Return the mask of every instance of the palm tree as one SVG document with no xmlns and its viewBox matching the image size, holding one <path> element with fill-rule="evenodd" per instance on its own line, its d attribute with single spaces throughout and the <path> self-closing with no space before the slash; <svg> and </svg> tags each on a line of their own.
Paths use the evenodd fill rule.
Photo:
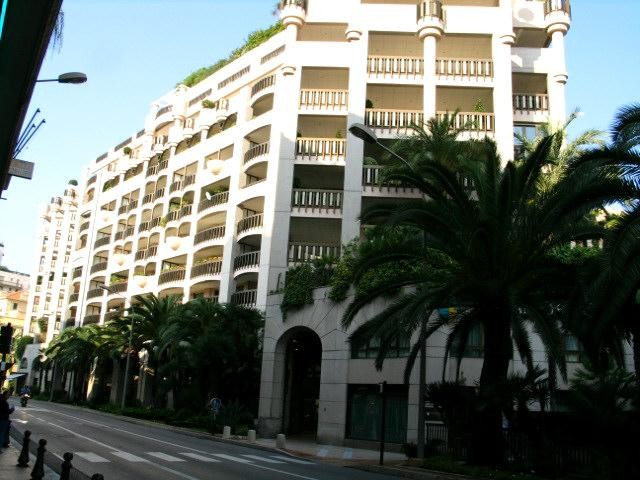
<svg viewBox="0 0 640 480">
<path fill-rule="evenodd" d="M 448 327 L 446 353 L 462 357 L 472 328 L 481 328 L 484 335 L 484 360 L 479 383 L 479 393 L 485 405 L 472 430 L 471 461 L 496 464 L 502 461 L 501 403 L 490 400 L 505 384 L 514 345 L 529 369 L 533 369 L 530 329 L 538 335 L 545 346 L 558 359 L 563 359 L 562 331 L 551 306 L 566 299 L 576 269 L 553 258 L 554 249 L 576 240 L 601 237 L 603 228 L 587 218 L 592 210 L 615 199 L 628 199 L 637 196 L 637 187 L 621 175 L 616 163 L 624 152 L 599 151 L 568 160 L 555 183 L 544 182 L 545 172 L 553 167 L 553 157 L 550 153 L 556 137 L 545 138 L 525 159 L 503 165 L 492 140 L 469 142 L 453 167 L 430 157 L 415 156 L 404 165 L 397 161 L 386 178 L 411 185 L 423 194 L 422 199 L 371 207 L 362 214 L 362 223 L 404 226 L 417 232 L 391 245 L 382 237 L 365 245 L 355 268 L 356 281 L 373 268 L 404 261 L 421 268 L 354 298 L 344 315 L 343 322 L 347 328 L 363 307 L 375 299 L 407 286 L 388 307 L 356 330 L 356 335 L 362 333 L 383 338 L 419 331 L 424 314 L 442 307 L 458 306 L 459 314 L 447 317 L 431 316 L 424 337 Z M 566 376 L 563 361 L 558 361 L 560 372 Z"/>
<path fill-rule="evenodd" d="M 259 370 L 261 315 L 255 310 L 229 304 L 220 304 L 205 298 L 197 298 L 185 305 L 184 314 L 179 318 L 164 324 L 160 332 L 159 352 L 166 352 L 189 373 L 193 380 L 190 385 L 184 377 L 176 380 L 183 389 L 189 387 L 197 390 L 200 400 L 198 405 L 205 405 L 208 394 L 215 391 L 218 396 L 224 394 L 228 400 L 252 398 L 251 393 L 255 384 L 259 383 L 259 378 L 256 374 Z"/>
</svg>

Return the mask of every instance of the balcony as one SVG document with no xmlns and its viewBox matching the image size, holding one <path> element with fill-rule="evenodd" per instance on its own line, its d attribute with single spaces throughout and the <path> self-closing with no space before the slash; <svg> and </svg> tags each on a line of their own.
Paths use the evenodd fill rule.
<svg viewBox="0 0 640 480">
<path fill-rule="evenodd" d="M 544 94 L 536 94 L 518 93 L 513 95 L 514 121 L 517 122 L 530 122 L 541 123 L 547 121 L 549 109 L 548 95 Z"/>
<path fill-rule="evenodd" d="M 74 269 L 72 275 L 72 279 L 74 279 L 78 278 L 82 276 L 82 271 L 83 271 L 82 267 L 79 267 Z"/>
<path fill-rule="evenodd" d="M 345 160 L 346 140 L 333 138 L 298 138 L 296 142 L 296 162 L 308 164 L 343 165 Z"/>
<path fill-rule="evenodd" d="M 184 218 L 192 213 L 192 205 L 185 205 L 180 208 L 171 212 L 169 212 L 165 218 L 167 222 L 175 221 Z"/>
<path fill-rule="evenodd" d="M 158 164 L 151 166 L 148 167 L 146 173 L 146 177 L 149 177 L 157 174 L 168 167 L 168 160 L 163 160 L 158 163 Z"/>
<path fill-rule="evenodd" d="M 83 320 L 83 326 L 93 324 L 98 324 L 100 320 L 100 314 L 94 314 L 90 315 L 86 315 Z"/>
<path fill-rule="evenodd" d="M 436 72 L 440 84 L 445 83 L 459 84 L 460 81 L 468 81 L 476 83 L 481 82 L 487 83 L 492 80 L 494 72 L 492 59 L 449 58 L 438 58 L 436 61 Z"/>
<path fill-rule="evenodd" d="M 251 92 L 251 96 L 253 97 L 260 92 L 274 85 L 275 83 L 275 75 L 271 75 L 264 78 L 259 81 L 253 85 Z"/>
<path fill-rule="evenodd" d="M 386 79 L 386 78 L 393 79 L 422 80 L 424 73 L 424 59 L 420 57 L 381 56 L 368 56 L 367 71 L 370 77 L 377 80 Z"/>
<path fill-rule="evenodd" d="M 121 230 L 121 231 L 116 232 L 114 237 L 114 241 L 118 241 L 124 239 L 125 235 L 125 230 Z"/>
<path fill-rule="evenodd" d="M 553 13 L 563 13 L 571 17 L 571 7 L 570 0 L 545 0 L 544 6 L 544 10 L 545 16 L 549 15 Z"/>
<path fill-rule="evenodd" d="M 90 223 L 88 220 L 87 222 L 83 222 L 80 226 L 80 230 L 78 231 L 82 232 L 88 229 L 90 225 Z"/>
<path fill-rule="evenodd" d="M 158 200 L 163 198 L 165 193 L 165 188 L 159 188 L 161 189 L 157 189 L 154 194 L 154 200 Z"/>
<path fill-rule="evenodd" d="M 145 195 L 144 196 L 142 202 L 143 205 L 150 203 L 154 200 L 154 195 L 153 193 L 149 193 Z"/>
<path fill-rule="evenodd" d="M 250 163 L 251 161 L 260 157 L 265 156 L 269 154 L 269 142 L 265 142 L 254 146 L 250 148 L 245 152 L 244 157 L 244 164 Z"/>
<path fill-rule="evenodd" d="M 321 112 L 340 113 L 347 113 L 348 109 L 348 90 L 326 89 L 303 89 L 300 93 L 300 99 L 299 106 L 303 113 L 317 113 Z"/>
<path fill-rule="evenodd" d="M 156 115 L 156 118 L 158 118 L 164 114 L 172 112 L 173 107 L 172 105 L 168 105 L 159 109 Z"/>
<path fill-rule="evenodd" d="M 104 295 L 104 290 L 101 288 L 93 288 L 95 289 L 90 289 L 87 293 L 87 294 L 86 298 L 89 299 L 102 297 L 103 293 Z"/>
<path fill-rule="evenodd" d="M 363 169 L 363 176 L 362 180 L 363 190 L 363 196 L 386 197 L 403 197 L 420 198 L 420 192 L 410 186 L 401 184 L 399 183 L 395 184 L 388 182 L 381 183 L 380 173 L 382 168 L 381 166 L 365 166 Z"/>
<path fill-rule="evenodd" d="M 472 112 L 458 112 L 455 116 L 453 123 L 454 123 L 454 128 L 468 132 L 488 133 L 494 130 L 494 113 Z M 441 121 L 446 117 L 450 117 L 454 114 L 447 112 L 436 112 L 436 118 Z"/>
<path fill-rule="evenodd" d="M 198 206 L 198 214 L 210 208 L 226 204 L 228 201 L 229 195 L 229 191 L 213 194 L 209 199 L 205 199 L 201 201 Z"/>
<path fill-rule="evenodd" d="M 226 226 L 217 226 L 196 233 L 194 240 L 194 246 L 204 242 L 209 241 L 223 239 L 225 235 Z"/>
<path fill-rule="evenodd" d="M 116 294 L 126 292 L 128 287 L 128 282 L 126 281 L 122 281 L 115 283 L 111 283 L 109 287 L 109 294 Z"/>
<path fill-rule="evenodd" d="M 428 18 L 434 18 L 438 19 L 442 21 L 444 17 L 443 16 L 442 2 L 439 0 L 425 0 L 418 3 L 417 8 L 417 20 L 419 21 L 424 20 Z"/>
<path fill-rule="evenodd" d="M 231 303 L 236 305 L 247 306 L 255 306 L 257 299 L 257 290 L 243 290 L 245 291 L 236 292 L 231 295 Z"/>
<path fill-rule="evenodd" d="M 90 273 L 92 274 L 101 271 L 106 270 L 107 266 L 108 266 L 108 262 L 104 261 L 104 262 L 97 263 L 91 266 Z"/>
<path fill-rule="evenodd" d="M 137 250 L 134 257 L 135 261 L 137 261 L 144 260 L 145 256 L 146 250 Z"/>
<path fill-rule="evenodd" d="M 422 125 L 424 121 L 424 114 L 423 110 L 398 110 L 376 109 L 366 109 L 365 114 L 365 124 L 374 129 L 379 133 L 408 133 L 413 125 Z"/>
<path fill-rule="evenodd" d="M 98 248 L 109 244 L 110 242 L 110 236 L 106 236 L 96 240 L 94 243 L 94 248 Z"/>
<path fill-rule="evenodd" d="M 139 224 L 138 231 L 139 233 L 150 230 L 150 221 L 144 221 L 146 222 L 142 222 Z"/>
<path fill-rule="evenodd" d="M 158 285 L 179 281 L 183 281 L 185 278 L 186 268 L 183 266 L 176 268 L 162 272 L 159 276 L 158 281 Z"/>
<path fill-rule="evenodd" d="M 233 265 L 234 271 L 254 268 L 258 268 L 260 263 L 260 251 L 254 251 L 238 255 L 234 259 L 234 263 Z"/>
<path fill-rule="evenodd" d="M 290 264 L 296 264 L 306 262 L 310 260 L 326 257 L 337 258 L 340 256 L 340 245 L 336 244 L 325 244 L 303 243 L 294 242 L 289 244 L 289 251 L 288 260 Z"/>
<path fill-rule="evenodd" d="M 71 328 L 75 327 L 75 319 L 71 318 L 69 319 L 67 319 L 64 324 L 64 328 Z"/>
<path fill-rule="evenodd" d="M 162 223 L 162 218 L 164 217 L 155 217 L 150 220 L 149 225 L 151 229 L 156 227 L 161 225 L 160 224 Z"/>
<path fill-rule="evenodd" d="M 222 261 L 218 260 L 214 260 L 198 264 L 193 266 L 191 270 L 191 277 L 192 279 L 205 276 L 216 276 L 220 274 L 222 266 Z"/>
<path fill-rule="evenodd" d="M 150 246 L 146 249 L 145 254 L 145 259 L 148 259 L 156 256 L 157 254 L 158 246 L 156 245 L 152 246 Z"/>
<path fill-rule="evenodd" d="M 79 294 L 77 293 L 71 293 L 69 297 L 69 303 L 77 302 L 79 299 Z"/>
<path fill-rule="evenodd" d="M 237 226 L 237 231 L 238 235 L 239 235 L 253 229 L 259 228 L 263 226 L 263 213 L 252 215 L 245 217 L 238 221 Z"/>
<path fill-rule="evenodd" d="M 118 210 L 118 214 L 120 215 L 128 212 L 128 205 L 121 205 Z"/>
<path fill-rule="evenodd" d="M 337 217 L 341 216 L 343 192 L 340 190 L 326 190 L 304 189 L 293 189 L 292 196 L 292 215 L 305 216 Z"/>
<path fill-rule="evenodd" d="M 196 180 L 196 175 L 192 174 L 193 175 L 186 175 L 183 179 L 173 182 L 170 186 L 170 193 L 182 190 L 188 186 L 194 184 Z"/>
</svg>

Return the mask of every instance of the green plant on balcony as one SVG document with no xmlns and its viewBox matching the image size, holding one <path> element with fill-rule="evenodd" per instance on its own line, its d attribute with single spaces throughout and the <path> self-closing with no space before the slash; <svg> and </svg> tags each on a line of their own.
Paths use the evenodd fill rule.
<svg viewBox="0 0 640 480">
<path fill-rule="evenodd" d="M 261 45 L 274 36 L 285 29 L 281 22 L 277 23 L 265 29 L 257 30 L 249 34 L 244 44 L 231 52 L 231 54 L 226 58 L 218 60 L 216 63 L 207 67 L 203 67 L 190 74 L 179 83 L 189 87 L 191 87 L 199 83 L 246 53 Z"/>
<path fill-rule="evenodd" d="M 126 278 L 128 277 L 123 277 L 112 275 L 110 278 L 110 286 L 118 284 L 126 283 L 128 279 Z"/>
<path fill-rule="evenodd" d="M 222 256 L 211 256 L 209 257 L 204 258 L 196 260 L 195 259 L 194 266 L 199 265 L 211 263 L 222 260 Z"/>
<path fill-rule="evenodd" d="M 373 109 L 374 107 L 374 105 L 371 99 L 366 99 L 365 106 L 368 109 Z"/>
<path fill-rule="evenodd" d="M 163 269 L 163 273 L 166 272 L 173 271 L 182 270 L 186 267 L 184 265 L 176 264 L 165 264 L 164 268 Z"/>
<path fill-rule="evenodd" d="M 68 184 L 73 186 L 77 186 L 78 185 L 78 181 L 76 179 L 73 179 L 69 180 Z"/>
<path fill-rule="evenodd" d="M 116 184 L 116 182 L 114 182 L 114 179 L 110 179 L 105 182 L 103 188 L 103 192 L 105 192 L 109 190 L 115 186 Z"/>
<path fill-rule="evenodd" d="M 218 187 L 213 187 L 206 191 L 211 195 L 215 195 L 228 192 L 229 188 L 228 186 L 216 186 Z"/>
<path fill-rule="evenodd" d="M 283 293 L 283 299 L 280 306 L 284 318 L 286 318 L 288 312 L 313 303 L 313 290 L 316 288 L 329 285 L 335 270 L 335 259 L 331 257 L 322 257 L 304 263 L 289 269 L 286 275 Z"/>
<path fill-rule="evenodd" d="M 131 148 L 127 146 L 128 147 L 124 147 L 123 152 L 125 155 L 130 156 L 132 152 L 132 150 Z"/>
<path fill-rule="evenodd" d="M 208 109 L 216 109 L 217 107 L 217 102 L 214 102 L 208 99 L 204 99 L 201 104 L 203 108 Z"/>
<path fill-rule="evenodd" d="M 478 99 L 475 105 L 474 106 L 474 112 L 481 113 L 485 113 L 486 111 L 486 107 L 482 99 Z"/>
<path fill-rule="evenodd" d="M 162 217 L 159 222 L 159 226 L 164 227 L 166 226 L 168 222 L 168 218 L 165 216 L 166 217 Z"/>
</svg>

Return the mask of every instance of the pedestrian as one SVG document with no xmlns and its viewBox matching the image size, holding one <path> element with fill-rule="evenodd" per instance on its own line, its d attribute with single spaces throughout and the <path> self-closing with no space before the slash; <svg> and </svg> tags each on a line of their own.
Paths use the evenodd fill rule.
<svg viewBox="0 0 640 480">
<path fill-rule="evenodd" d="M 13 413 L 14 409 L 8 402 L 9 396 L 9 392 L 5 390 L 0 396 L 0 448 L 4 448 L 8 447 L 9 441 L 9 431 L 11 423 L 9 418 L 11 413 Z"/>
</svg>

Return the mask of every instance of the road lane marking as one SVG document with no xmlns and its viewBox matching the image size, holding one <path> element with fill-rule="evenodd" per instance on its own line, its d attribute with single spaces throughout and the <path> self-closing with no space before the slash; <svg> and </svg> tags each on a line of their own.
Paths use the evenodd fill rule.
<svg viewBox="0 0 640 480">
<path fill-rule="evenodd" d="M 271 458 L 282 460 L 293 463 L 300 464 L 309 465 L 313 465 L 313 463 L 308 461 L 302 460 L 292 457 L 278 455 L 276 456 L 271 456 Z"/>
<path fill-rule="evenodd" d="M 127 461 L 136 463 L 145 462 L 149 462 L 149 461 L 145 459 L 129 453 L 128 452 L 120 451 L 113 451 L 112 454 L 122 459 Z"/>
<path fill-rule="evenodd" d="M 162 452 L 146 452 L 148 456 L 149 455 L 159 459 L 164 460 L 168 462 L 183 462 L 186 460 L 177 457 L 166 454 Z"/>
<path fill-rule="evenodd" d="M 236 462 L 247 464 L 253 463 L 252 461 L 244 458 L 241 458 L 230 455 L 224 454 L 210 454 L 213 456 L 217 457 Z"/>
<path fill-rule="evenodd" d="M 329 449 L 327 448 L 322 448 L 317 452 L 317 456 L 321 457 L 325 457 L 328 455 L 329 451 Z"/>
<path fill-rule="evenodd" d="M 107 429 L 149 440 L 179 448 L 210 455 L 210 452 L 158 439 L 126 430 L 121 427 L 119 428 L 85 419 L 57 411 L 51 411 L 51 413 L 74 419 L 81 423 L 92 424 Z M 305 480 L 320 480 L 319 478 L 306 476 L 252 463 L 248 463 L 245 465 L 264 470 L 279 473 L 288 476 Z M 194 477 L 182 474 L 166 467 L 161 466 L 157 464 L 153 464 L 154 466 L 191 480 L 199 480 Z M 313 466 L 313 462 L 305 462 L 298 460 L 292 463 L 299 463 Z M 289 457 L 283 457 L 281 458 L 287 461 Z M 90 438 L 89 440 L 100 443 Z M 115 450 L 117 450 L 113 447 L 107 447 Z M 50 423 L 43 420 L 46 423 Z"/>
<path fill-rule="evenodd" d="M 189 458 L 205 462 L 214 463 L 218 463 L 221 461 L 219 460 L 194 453 L 188 452 L 181 452 L 179 454 Z"/>
<path fill-rule="evenodd" d="M 285 462 L 277 460 L 267 458 L 256 455 L 242 454 L 243 457 L 245 457 L 258 461 L 260 461 L 272 464 L 284 464 Z"/>
<path fill-rule="evenodd" d="M 74 456 L 76 456 L 80 457 L 89 462 L 94 463 L 107 463 L 111 462 L 109 460 L 94 453 L 90 452 L 74 452 Z"/>
</svg>

